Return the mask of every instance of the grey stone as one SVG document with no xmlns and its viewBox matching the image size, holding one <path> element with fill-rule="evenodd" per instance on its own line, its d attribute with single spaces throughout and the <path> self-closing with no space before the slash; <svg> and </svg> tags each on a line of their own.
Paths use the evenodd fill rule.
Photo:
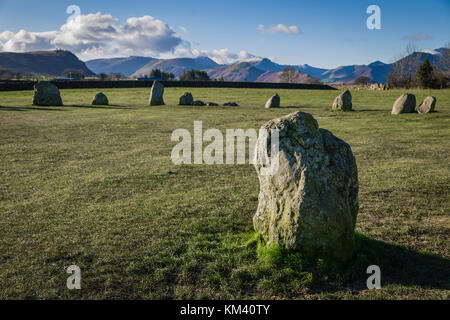
<svg viewBox="0 0 450 320">
<path fill-rule="evenodd" d="M 266 101 L 265 108 L 271 108 L 280 107 L 280 98 L 278 94 L 274 94 L 267 102 Z"/>
<path fill-rule="evenodd" d="M 107 96 L 101 92 L 100 92 L 96 94 L 92 102 L 92 105 L 108 105 L 109 103 Z"/>
<path fill-rule="evenodd" d="M 164 90 L 164 86 L 158 81 L 154 81 L 153 85 L 152 86 L 149 101 L 149 105 L 152 106 L 164 105 L 165 104 L 163 98 Z"/>
<path fill-rule="evenodd" d="M 281 118 L 272 120 L 261 127 L 268 135 L 259 137 L 255 151 L 255 166 L 259 180 L 260 188 L 258 207 L 253 219 L 255 229 L 269 245 L 276 244 L 289 250 L 300 251 L 306 256 L 329 258 L 342 263 L 351 258 L 355 250 L 354 231 L 359 208 L 358 195 L 358 178 L 356 161 L 350 146 L 327 130 L 319 129 L 317 121 L 308 113 L 296 112 Z M 271 175 L 263 174 L 260 151 L 266 148 L 271 150 L 270 134 L 271 130 L 279 130 L 279 169 Z"/>
<path fill-rule="evenodd" d="M 180 97 L 179 101 L 179 105 L 193 105 L 193 101 L 194 102 L 192 94 L 188 92 L 186 92 Z"/>
<path fill-rule="evenodd" d="M 43 106 L 62 106 L 63 104 L 58 87 L 50 82 L 42 81 L 37 83 L 34 87 L 34 91 L 33 102 L 34 105 Z"/>
<path fill-rule="evenodd" d="M 434 112 L 435 107 L 436 103 L 436 98 L 432 96 L 427 96 L 417 109 L 418 113 L 422 114 L 427 113 Z"/>
<path fill-rule="evenodd" d="M 193 105 L 196 106 L 204 106 L 206 105 L 203 101 L 199 100 L 197 100 L 193 102 Z"/>
<path fill-rule="evenodd" d="M 416 99 L 414 95 L 412 94 L 404 93 L 394 102 L 392 110 L 392 114 L 396 114 L 394 115 L 405 113 L 414 113 L 416 105 Z"/>
<path fill-rule="evenodd" d="M 209 102 L 208 101 L 207 106 L 218 106 L 218 104 L 213 102 Z"/>
<path fill-rule="evenodd" d="M 222 105 L 224 106 L 238 106 L 238 104 L 234 102 L 227 102 Z"/>
<path fill-rule="evenodd" d="M 349 90 L 346 90 L 346 91 L 342 93 L 336 97 L 333 103 L 332 110 L 349 111 L 353 110 L 352 109 L 352 98 L 351 94 Z"/>
</svg>

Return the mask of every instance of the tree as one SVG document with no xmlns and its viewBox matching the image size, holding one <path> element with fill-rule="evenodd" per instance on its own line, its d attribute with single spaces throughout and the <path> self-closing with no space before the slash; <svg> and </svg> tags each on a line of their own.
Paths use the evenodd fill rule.
<svg viewBox="0 0 450 320">
<path fill-rule="evenodd" d="M 322 84 L 322 83 L 318 78 L 311 76 L 312 77 L 307 77 L 307 79 L 302 82 L 305 84 Z"/>
<path fill-rule="evenodd" d="M 192 70 L 182 72 L 180 75 L 180 80 L 187 81 L 208 81 L 211 79 L 210 78 L 206 72 L 204 71 L 192 69 Z"/>
<path fill-rule="evenodd" d="M 416 73 L 416 78 L 419 85 L 424 88 L 429 88 L 433 87 L 434 80 L 433 75 L 433 68 L 429 61 L 428 56 L 427 56 L 422 64 L 417 68 Z"/>
<path fill-rule="evenodd" d="M 363 76 L 361 76 L 357 78 L 354 82 L 354 84 L 362 85 L 366 85 L 371 83 L 371 79 L 369 77 Z"/>
<path fill-rule="evenodd" d="M 299 74 L 295 69 L 295 68 L 291 66 L 288 66 L 284 68 L 279 77 L 279 81 L 282 82 L 292 83 L 296 83 L 298 82 Z"/>
<path fill-rule="evenodd" d="M 102 72 L 98 74 L 98 78 L 101 80 L 106 80 L 107 78 L 107 74 L 103 72 Z"/>
<path fill-rule="evenodd" d="M 415 52 L 419 50 L 413 45 L 409 44 L 406 48 L 405 53 L 396 59 L 396 61 L 392 63 L 392 68 L 391 72 L 387 76 L 388 83 L 392 87 L 403 87 L 407 88 L 414 85 L 414 73 L 415 69 L 420 61 L 420 55 Z"/>
<path fill-rule="evenodd" d="M 62 74 L 64 77 L 73 79 L 77 80 L 81 80 L 84 79 L 85 75 L 85 73 L 83 70 L 73 69 L 65 69 Z"/>
<path fill-rule="evenodd" d="M 152 78 L 158 78 L 164 80 L 173 80 L 175 77 L 173 73 L 165 72 L 164 72 L 159 69 L 153 69 L 149 77 Z"/>
</svg>

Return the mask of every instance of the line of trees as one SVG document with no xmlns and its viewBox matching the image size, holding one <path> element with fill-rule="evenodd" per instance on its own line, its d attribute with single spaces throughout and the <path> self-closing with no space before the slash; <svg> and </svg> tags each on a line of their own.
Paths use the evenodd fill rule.
<svg viewBox="0 0 450 320">
<path fill-rule="evenodd" d="M 179 77 L 181 81 L 209 81 L 210 79 L 209 75 L 204 71 L 192 69 L 192 70 L 182 72 Z"/>
<path fill-rule="evenodd" d="M 392 70 L 387 76 L 387 81 L 391 87 L 396 87 L 409 88 L 413 87 L 430 88 L 448 88 L 450 85 L 450 54 L 449 56 L 450 46 L 448 43 L 445 50 L 441 51 L 439 59 L 442 66 L 446 66 L 447 71 L 442 71 L 432 66 L 427 55 L 421 64 L 421 55 L 417 53 L 418 49 L 411 45 L 408 45 L 406 49 L 406 55 L 392 64 Z"/>
</svg>

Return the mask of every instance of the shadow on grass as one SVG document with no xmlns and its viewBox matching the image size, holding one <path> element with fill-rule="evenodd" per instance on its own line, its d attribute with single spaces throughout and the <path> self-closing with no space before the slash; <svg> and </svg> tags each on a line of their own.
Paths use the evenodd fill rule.
<svg viewBox="0 0 450 320">
<path fill-rule="evenodd" d="M 366 281 L 370 274 L 366 273 L 367 267 L 371 265 L 375 265 L 380 266 L 382 287 L 388 284 L 395 284 L 405 286 L 418 286 L 424 288 L 450 290 L 450 260 L 424 252 L 418 252 L 401 246 L 395 245 L 372 239 L 360 234 L 356 234 L 356 239 L 357 253 L 353 260 L 344 268 L 338 272 L 338 278 L 355 290 L 367 290 Z M 323 288 L 324 283 L 319 280 L 316 289 Z M 328 292 L 334 290 L 327 285 Z"/>
<path fill-rule="evenodd" d="M 65 105 L 65 107 L 77 108 L 94 109 L 118 109 L 116 110 L 125 109 L 125 110 L 132 109 L 136 109 L 133 107 L 124 106 L 118 105 Z"/>
<path fill-rule="evenodd" d="M 370 275 L 366 271 L 369 266 L 376 265 L 380 267 L 381 273 L 381 283 L 382 287 L 389 285 L 399 285 L 403 287 L 411 287 L 415 286 L 427 289 L 450 290 L 450 260 L 424 252 L 418 252 L 399 246 L 371 239 L 363 235 L 356 233 L 356 240 L 357 252 L 352 260 L 345 265 L 338 266 L 323 259 L 309 259 L 304 257 L 298 252 L 289 252 L 276 246 L 266 247 L 262 242 L 258 243 L 257 253 L 261 271 L 256 271 L 255 277 L 260 278 L 263 274 L 265 279 L 262 285 L 272 294 L 296 298 L 303 289 L 308 288 L 309 293 L 318 294 L 325 292 L 330 293 L 350 290 L 356 292 L 367 290 L 366 280 Z M 261 266 L 265 266 L 268 271 L 264 274 L 264 270 Z"/>
<path fill-rule="evenodd" d="M 47 107 L 37 107 L 33 106 L 27 107 L 14 107 L 0 106 L 0 111 L 22 111 L 20 112 L 27 111 L 37 110 L 46 111 L 67 111 L 62 109 L 51 107 L 45 108 Z"/>
</svg>

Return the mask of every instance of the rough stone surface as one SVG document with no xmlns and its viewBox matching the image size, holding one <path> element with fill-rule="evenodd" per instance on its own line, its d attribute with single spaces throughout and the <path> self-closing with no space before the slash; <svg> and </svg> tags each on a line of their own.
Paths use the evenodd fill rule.
<svg viewBox="0 0 450 320">
<path fill-rule="evenodd" d="M 179 105 L 193 105 L 193 101 L 194 102 L 192 94 L 188 92 L 186 92 L 180 97 L 179 101 Z"/>
<path fill-rule="evenodd" d="M 218 104 L 213 102 L 209 102 L 208 101 L 207 106 L 218 106 Z"/>
<path fill-rule="evenodd" d="M 238 106 L 238 104 L 234 102 L 227 102 L 222 105 L 224 106 Z"/>
<path fill-rule="evenodd" d="M 193 103 L 194 106 L 204 106 L 206 105 L 203 101 L 199 100 L 195 100 Z"/>
<path fill-rule="evenodd" d="M 107 96 L 101 92 L 100 92 L 96 94 L 92 102 L 93 105 L 108 105 L 109 103 Z"/>
<path fill-rule="evenodd" d="M 349 90 L 346 90 L 346 91 L 342 93 L 336 97 L 333 103 L 332 110 L 348 111 L 352 110 L 352 98 L 351 94 Z"/>
<path fill-rule="evenodd" d="M 434 112 L 435 107 L 436 103 L 436 98 L 432 96 L 427 96 L 417 109 L 418 113 L 422 114 L 432 112 Z"/>
<path fill-rule="evenodd" d="M 37 83 L 34 87 L 34 91 L 33 102 L 34 105 L 45 106 L 62 106 L 63 104 L 58 87 L 50 82 L 42 81 Z"/>
<path fill-rule="evenodd" d="M 267 102 L 266 101 L 265 108 L 271 108 L 280 107 L 280 98 L 278 94 L 274 94 Z"/>
<path fill-rule="evenodd" d="M 309 113 L 297 112 L 281 118 L 272 120 L 260 128 L 268 133 L 267 137 L 260 136 L 257 141 L 255 163 L 260 185 L 259 201 L 257 211 L 253 218 L 255 230 L 264 238 L 267 244 L 278 244 L 288 249 L 299 251 L 307 256 L 328 258 L 341 262 L 348 260 L 354 254 L 354 231 L 359 207 L 358 198 L 358 178 L 356 162 L 350 146 L 325 129 L 319 129 L 317 122 Z M 273 175 L 264 175 L 259 152 L 266 146 L 270 152 L 270 129 L 279 130 L 279 168 Z"/>
<path fill-rule="evenodd" d="M 154 81 L 153 86 L 152 85 L 149 101 L 149 105 L 152 106 L 164 105 L 163 95 L 164 93 L 164 86 L 158 81 Z"/>
<path fill-rule="evenodd" d="M 416 105 L 416 99 L 414 95 L 412 94 L 404 93 L 397 99 L 393 105 L 392 112 L 392 114 L 413 113 L 414 113 Z"/>
</svg>

